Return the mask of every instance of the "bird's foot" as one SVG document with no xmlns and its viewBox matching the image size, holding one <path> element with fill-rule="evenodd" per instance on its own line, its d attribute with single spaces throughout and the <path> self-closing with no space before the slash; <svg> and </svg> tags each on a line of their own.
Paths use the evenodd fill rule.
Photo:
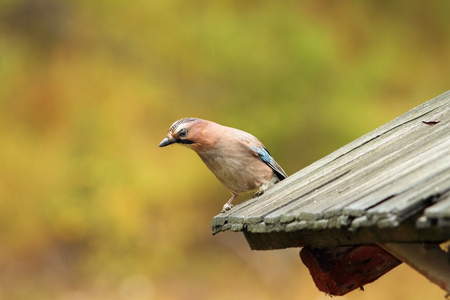
<svg viewBox="0 0 450 300">
<path fill-rule="evenodd" d="M 259 190 L 254 194 L 253 198 L 256 198 L 264 194 L 264 190 Z"/>
<path fill-rule="evenodd" d="M 230 209 L 234 206 L 232 204 L 228 203 L 227 203 L 223 206 L 222 213 L 228 212 L 226 211 L 232 210 Z"/>
<path fill-rule="evenodd" d="M 228 212 L 226 211 L 232 210 L 230 209 L 234 206 L 230 203 L 239 195 L 234 193 L 233 193 L 231 197 L 223 207 L 222 212 L 223 213 Z"/>
</svg>

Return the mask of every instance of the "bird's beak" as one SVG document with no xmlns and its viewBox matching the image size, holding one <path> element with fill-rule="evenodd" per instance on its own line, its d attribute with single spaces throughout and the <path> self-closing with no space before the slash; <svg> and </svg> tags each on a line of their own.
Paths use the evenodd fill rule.
<svg viewBox="0 0 450 300">
<path fill-rule="evenodd" d="M 164 147 L 169 145 L 175 142 L 175 141 L 173 138 L 172 140 L 167 137 L 166 137 L 160 142 L 159 147 Z"/>
</svg>

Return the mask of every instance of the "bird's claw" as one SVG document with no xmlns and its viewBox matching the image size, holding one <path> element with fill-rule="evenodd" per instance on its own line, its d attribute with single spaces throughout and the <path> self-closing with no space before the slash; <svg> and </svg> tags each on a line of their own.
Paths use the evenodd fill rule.
<svg viewBox="0 0 450 300">
<path fill-rule="evenodd" d="M 230 209 L 234 206 L 231 204 L 226 203 L 223 207 L 222 212 L 223 213 L 228 212 L 226 211 L 232 210 Z"/>
<path fill-rule="evenodd" d="M 256 198 L 264 194 L 264 190 L 260 190 L 258 191 L 254 194 L 253 198 Z"/>
</svg>

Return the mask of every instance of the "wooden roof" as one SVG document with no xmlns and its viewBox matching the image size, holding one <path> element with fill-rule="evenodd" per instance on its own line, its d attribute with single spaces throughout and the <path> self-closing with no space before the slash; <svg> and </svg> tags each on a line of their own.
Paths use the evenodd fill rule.
<svg viewBox="0 0 450 300">
<path fill-rule="evenodd" d="M 235 206 L 231 211 L 214 216 L 212 223 L 213 234 L 228 230 L 243 231 L 252 249 L 276 249 L 312 245 L 316 247 L 331 247 L 343 245 L 408 242 L 441 242 L 450 239 L 450 90 L 443 94 L 423 104 L 339 149 L 282 181 L 257 198 L 248 200 Z"/>
</svg>

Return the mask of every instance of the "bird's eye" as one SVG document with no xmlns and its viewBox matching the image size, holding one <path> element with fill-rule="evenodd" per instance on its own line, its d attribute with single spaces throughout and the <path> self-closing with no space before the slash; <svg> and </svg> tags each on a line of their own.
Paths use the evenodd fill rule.
<svg viewBox="0 0 450 300">
<path fill-rule="evenodd" d="M 187 129 L 185 128 L 184 128 L 180 130 L 178 134 L 178 136 L 182 138 L 186 137 L 187 133 Z"/>
</svg>

